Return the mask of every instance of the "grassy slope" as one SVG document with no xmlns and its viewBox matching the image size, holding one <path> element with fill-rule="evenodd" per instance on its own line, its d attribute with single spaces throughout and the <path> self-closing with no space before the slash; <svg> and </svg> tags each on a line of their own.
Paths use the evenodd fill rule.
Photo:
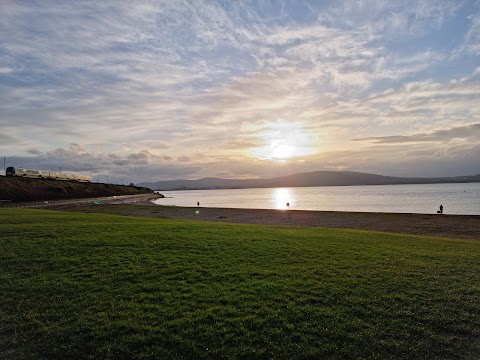
<svg viewBox="0 0 480 360">
<path fill-rule="evenodd" d="M 480 352 L 480 243 L 476 242 L 347 230 L 263 226 L 136 218 L 95 214 L 81 214 L 34 210 L 0 209 L 0 358 L 24 359 L 131 358 L 173 359 L 186 358 L 314 358 L 347 359 L 361 358 L 460 359 L 479 358 Z"/>
<path fill-rule="evenodd" d="M 84 198 L 95 197 L 103 197 L 121 195 L 133 195 L 153 192 L 152 190 L 140 187 L 111 184 L 97 183 L 86 183 L 71 181 L 61 181 L 49 179 L 38 179 L 0 176 L 0 200 L 9 200 L 14 202 L 21 201 L 37 201 Z"/>
</svg>

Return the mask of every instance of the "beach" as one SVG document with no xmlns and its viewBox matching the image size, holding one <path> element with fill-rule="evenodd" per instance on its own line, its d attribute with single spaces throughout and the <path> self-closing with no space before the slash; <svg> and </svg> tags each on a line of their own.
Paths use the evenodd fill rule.
<svg viewBox="0 0 480 360">
<path fill-rule="evenodd" d="M 162 206 L 147 202 L 138 202 L 133 204 L 59 206 L 50 208 L 66 211 L 116 214 L 120 215 L 153 218 L 183 219 L 192 220 L 286 226 L 297 226 L 341 228 L 430 236 L 480 240 L 480 215 L 419 214 L 323 211 L 279 210 L 246 209 L 187 207 Z"/>
</svg>

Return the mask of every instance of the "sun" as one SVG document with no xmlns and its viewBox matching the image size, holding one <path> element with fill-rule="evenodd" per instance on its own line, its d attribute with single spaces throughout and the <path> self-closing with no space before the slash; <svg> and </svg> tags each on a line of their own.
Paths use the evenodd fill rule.
<svg viewBox="0 0 480 360">
<path fill-rule="evenodd" d="M 282 161 L 280 160 L 285 160 L 290 158 L 296 156 L 296 150 L 297 150 L 295 146 L 283 143 L 282 143 L 275 142 L 271 144 L 270 148 L 270 158 Z"/>
<path fill-rule="evenodd" d="M 285 162 L 291 159 L 313 154 L 318 151 L 314 146 L 314 136 L 306 130 L 301 122 L 297 121 L 288 121 L 280 119 L 279 120 L 262 124 L 261 128 L 257 130 L 257 135 L 262 139 L 263 145 L 251 150 L 252 155 L 260 159 L 270 160 L 280 162 Z"/>
</svg>

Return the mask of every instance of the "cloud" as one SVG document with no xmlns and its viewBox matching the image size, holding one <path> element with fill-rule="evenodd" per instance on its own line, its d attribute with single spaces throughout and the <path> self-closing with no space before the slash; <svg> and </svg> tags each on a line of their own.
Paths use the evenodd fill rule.
<svg viewBox="0 0 480 360">
<path fill-rule="evenodd" d="M 458 126 L 471 124 L 477 122 L 480 114 L 480 105 L 477 100 L 480 94 L 479 75 L 475 72 L 469 76 L 461 79 L 442 82 L 435 82 L 429 81 L 405 83 L 402 87 L 388 89 L 380 93 L 374 94 L 368 99 L 362 99 L 337 103 L 318 112 L 318 116 L 327 119 L 329 123 L 338 123 L 351 126 L 357 125 L 357 139 L 358 133 L 367 135 L 361 137 L 371 137 L 372 133 L 381 135 L 392 132 L 392 129 L 406 131 L 432 131 L 441 126 L 451 126 L 453 120 Z"/>
<path fill-rule="evenodd" d="M 452 51 L 452 59 L 456 60 L 461 59 L 464 55 L 476 56 L 480 55 L 480 13 L 478 10 L 480 7 L 480 5 L 477 1 L 475 4 L 477 11 L 470 14 L 463 20 L 468 24 L 469 28 L 459 46 Z"/>
<path fill-rule="evenodd" d="M 12 72 L 13 70 L 13 69 L 7 66 L 4 66 L 0 67 L 0 74 L 7 74 Z"/>
<path fill-rule="evenodd" d="M 228 175 L 239 177 L 296 170 L 311 167 L 330 168 L 362 165 L 366 169 L 397 155 L 389 148 L 416 137 L 418 145 L 403 157 L 411 160 L 413 152 L 434 155 L 439 152 L 433 139 L 442 137 L 438 129 L 467 129 L 480 121 L 478 57 L 478 9 L 467 2 L 426 0 L 397 3 L 375 0 L 357 2 L 343 1 L 333 3 L 303 2 L 138 1 L 134 4 L 114 1 L 62 3 L 46 1 L 32 3 L 7 2 L 1 6 L 0 23 L 3 36 L 0 51 L 0 152 L 14 152 L 18 161 L 40 166 L 62 167 L 145 180 L 151 177 Z M 260 162 L 249 155 L 252 147 L 262 146 L 261 129 L 275 124 L 278 119 L 301 124 L 317 141 L 317 154 L 312 158 L 294 159 L 289 165 Z M 457 26 L 469 13 L 467 27 Z M 362 158 L 352 156 L 353 152 L 365 154 Z M 370 140 L 351 142 L 352 138 Z"/>
<path fill-rule="evenodd" d="M 36 155 L 40 155 L 43 153 L 40 150 L 36 149 L 31 149 L 27 150 L 28 155 L 29 154 Z"/>
<path fill-rule="evenodd" d="M 51 170 L 60 168 L 64 171 L 71 171 L 81 173 L 88 173 L 92 175 L 96 181 L 105 181 L 104 177 L 108 175 L 111 182 L 127 182 L 132 181 L 139 182 L 149 176 L 159 176 L 168 169 L 168 177 L 172 174 L 180 174 L 188 177 L 195 171 L 199 170 L 200 167 L 186 163 L 188 159 L 181 157 L 172 157 L 155 155 L 146 150 L 137 152 L 118 154 L 120 153 L 112 153 L 88 151 L 80 144 L 72 144 L 66 148 L 59 148 L 43 153 L 37 150 L 30 151 L 30 156 L 23 157 L 15 156 L 7 157 L 7 161 L 10 166 L 39 169 L 47 169 Z"/>
<path fill-rule="evenodd" d="M 16 144 L 18 140 L 16 138 L 6 134 L 1 134 L 0 132 L 0 143 L 8 145 Z"/>
<path fill-rule="evenodd" d="M 429 31 L 438 30 L 446 20 L 454 16 L 460 10 L 460 4 L 455 1 L 429 1 L 429 0 L 393 2 L 387 0 L 381 1 L 377 0 L 355 1 L 342 0 L 344 1 L 337 1 L 333 7 L 327 11 L 319 14 L 319 20 L 328 24 L 338 27 L 339 25 L 349 29 L 367 29 L 372 32 L 379 33 L 392 37 L 415 36 L 421 35 Z"/>
<path fill-rule="evenodd" d="M 370 141 L 379 144 L 392 144 L 418 142 L 448 142 L 452 140 L 466 140 L 473 138 L 480 142 L 480 124 L 471 124 L 473 125 L 462 126 L 444 130 L 439 130 L 428 133 L 422 133 L 405 136 L 405 135 L 390 136 L 353 139 L 353 141 Z"/>
</svg>

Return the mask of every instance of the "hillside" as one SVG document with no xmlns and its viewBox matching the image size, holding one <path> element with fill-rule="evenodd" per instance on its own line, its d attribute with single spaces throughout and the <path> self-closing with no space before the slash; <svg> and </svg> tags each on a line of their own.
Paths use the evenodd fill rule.
<svg viewBox="0 0 480 360">
<path fill-rule="evenodd" d="M 97 183 L 83 183 L 71 181 L 61 181 L 49 179 L 38 179 L 0 176 L 0 200 L 9 200 L 14 202 L 29 201 L 40 201 L 66 199 L 88 198 L 140 194 L 152 193 L 152 190 L 144 187 Z"/>
<path fill-rule="evenodd" d="M 180 180 L 149 182 L 138 184 L 155 190 L 182 190 L 205 189 L 252 188 L 285 187 L 337 186 L 368 185 L 418 184 L 447 183 L 457 183 L 480 182 L 480 175 L 452 177 L 432 178 L 416 178 L 394 177 L 355 172 L 317 171 L 313 172 L 301 173 L 286 176 L 267 179 L 237 179 L 205 178 L 197 180 Z"/>
</svg>

